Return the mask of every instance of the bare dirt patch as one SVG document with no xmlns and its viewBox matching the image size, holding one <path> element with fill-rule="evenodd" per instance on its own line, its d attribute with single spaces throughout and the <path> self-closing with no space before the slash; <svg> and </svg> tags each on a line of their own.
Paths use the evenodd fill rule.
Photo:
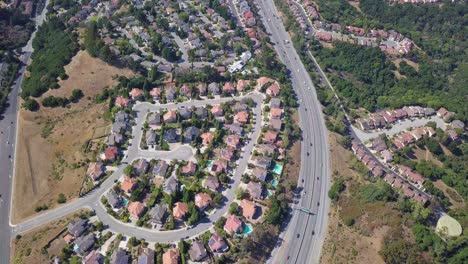
<svg viewBox="0 0 468 264">
<path fill-rule="evenodd" d="M 65 229 L 67 224 L 73 219 L 77 219 L 79 215 L 87 212 L 87 210 L 81 210 L 77 212 L 51 222 L 44 226 L 32 230 L 24 234 L 23 233 L 20 239 L 14 238 L 12 242 L 12 246 L 11 263 L 17 264 L 36 263 L 50 263 L 49 257 L 43 252 L 42 248 L 46 247 L 47 245 Z M 59 243 L 58 239 L 51 244 Z"/>
<path fill-rule="evenodd" d="M 70 200 L 77 197 L 80 187 L 85 176 L 87 161 L 95 158 L 96 152 L 87 151 L 88 142 L 92 140 L 103 140 L 110 122 L 103 119 L 103 114 L 107 109 L 107 103 L 95 104 L 92 98 L 105 88 L 117 85 L 116 75 L 133 76 L 131 70 L 113 67 L 98 59 L 90 57 L 87 52 L 80 51 L 65 68 L 69 78 L 59 82 L 60 88 L 46 93 L 42 98 L 52 95 L 70 97 L 72 89 L 80 88 L 85 95 L 78 103 L 72 104 L 67 108 L 49 108 L 43 107 L 36 113 L 21 110 L 19 118 L 18 139 L 16 167 L 14 191 L 13 222 L 17 222 L 33 215 L 36 207 L 46 204 L 49 208 L 54 207 L 59 193 L 63 193 Z"/>
<path fill-rule="evenodd" d="M 412 66 L 418 73 L 419 71 L 419 64 L 410 60 L 402 58 L 395 58 L 397 59 L 393 59 L 392 61 L 398 69 L 400 66 L 401 61 L 405 61 L 408 65 Z"/>
</svg>

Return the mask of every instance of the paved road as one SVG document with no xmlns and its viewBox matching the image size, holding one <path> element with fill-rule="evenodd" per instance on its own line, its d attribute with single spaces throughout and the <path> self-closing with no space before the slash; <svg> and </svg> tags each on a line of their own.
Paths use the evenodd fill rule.
<svg viewBox="0 0 468 264">
<path fill-rule="evenodd" d="M 16 142 L 18 113 L 18 97 L 26 68 L 26 63 L 28 63 L 32 52 L 33 52 L 32 43 L 37 31 L 37 28 L 32 34 L 30 39 L 26 45 L 22 50 L 23 54 L 20 59 L 24 63 L 19 70 L 19 75 L 11 87 L 11 91 L 8 97 L 8 101 L 9 105 L 0 119 L 0 167 L 2 171 L 0 175 L 0 213 L 0 239 L 3 243 L 0 243 L 0 263 L 10 263 L 10 252 L 11 230 L 10 223 L 11 195 L 13 186 L 14 164 Z M 46 8 L 44 8 L 41 14 L 34 19 L 37 26 L 42 24 L 45 18 L 46 12 Z M 46 0 L 45 7 L 50 2 Z"/>
<path fill-rule="evenodd" d="M 326 128 L 320 104 L 317 98 L 315 88 L 304 66 L 300 60 L 282 23 L 278 16 L 278 12 L 272 0 L 257 0 L 256 4 L 267 31 L 281 60 L 290 71 L 292 82 L 297 94 L 300 103 L 299 112 L 300 126 L 303 132 L 303 140 L 301 148 L 301 168 L 299 178 L 299 187 L 303 187 L 302 196 L 296 206 L 310 209 L 314 214 L 308 214 L 295 210 L 291 220 L 281 235 L 282 245 L 273 251 L 270 263 L 319 263 L 322 248 L 327 229 L 328 213 L 330 201 L 327 196 L 330 182 L 329 177 L 329 154 Z"/>
<path fill-rule="evenodd" d="M 191 229 L 187 230 L 164 231 L 164 232 L 146 229 L 123 223 L 108 215 L 105 209 L 100 202 L 100 197 L 112 187 L 119 178 L 123 175 L 123 171 L 126 165 L 122 164 L 109 178 L 105 180 L 101 186 L 90 193 L 86 196 L 75 200 L 67 204 L 43 213 L 13 227 L 13 234 L 21 233 L 48 222 L 71 213 L 82 208 L 89 208 L 94 210 L 101 221 L 113 231 L 125 235 L 144 239 L 150 242 L 171 242 L 178 241 L 188 236 L 191 237 L 202 233 L 212 227 L 213 223 L 227 212 L 230 204 L 235 198 L 235 190 L 240 184 L 242 175 L 247 167 L 250 155 L 245 154 L 241 158 L 232 178 L 231 188 L 227 189 L 224 193 L 225 198 L 220 206 L 215 213 L 205 218 L 199 223 Z M 182 146 L 172 151 L 150 151 L 140 150 L 138 146 L 142 136 L 141 127 L 145 120 L 147 111 L 156 111 L 160 109 L 174 109 L 182 106 L 186 107 L 199 106 L 210 104 L 218 104 L 224 102 L 246 98 L 250 98 L 254 100 L 256 104 L 254 111 L 257 120 L 254 127 L 250 140 L 244 148 L 245 153 L 251 153 L 259 135 L 261 130 L 261 119 L 263 95 L 256 93 L 252 93 L 246 96 L 203 100 L 189 101 L 177 104 L 161 105 L 154 105 L 146 103 L 137 104 L 133 110 L 138 113 L 136 120 L 137 125 L 133 129 L 133 143 L 131 144 L 127 153 L 128 157 L 124 159 L 124 162 L 130 162 L 141 157 L 148 158 L 158 158 L 170 160 L 175 159 L 186 160 L 192 158 L 193 154 L 192 149 L 186 146 Z"/>
</svg>

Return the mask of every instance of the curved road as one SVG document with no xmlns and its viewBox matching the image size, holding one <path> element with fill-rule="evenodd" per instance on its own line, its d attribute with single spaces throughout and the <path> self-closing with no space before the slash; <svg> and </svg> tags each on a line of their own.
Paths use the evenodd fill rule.
<svg viewBox="0 0 468 264">
<path fill-rule="evenodd" d="M 284 27 L 272 0 L 256 0 L 263 23 L 280 58 L 290 72 L 290 77 L 300 103 L 299 112 L 299 120 L 303 135 L 303 139 L 301 147 L 301 167 L 298 186 L 303 188 L 296 208 L 308 208 L 313 214 L 308 214 L 296 209 L 290 221 L 281 235 L 282 245 L 273 251 L 269 263 L 319 263 L 321 252 L 326 234 L 330 201 L 327 195 L 330 183 L 328 138 L 320 103 L 317 98 L 315 88 L 310 77 L 292 44 L 290 37 Z"/>
<path fill-rule="evenodd" d="M 95 211 L 100 220 L 113 231 L 128 236 L 133 236 L 144 239 L 150 242 L 173 242 L 188 237 L 196 236 L 210 229 L 215 222 L 228 211 L 230 203 L 235 199 L 235 190 L 240 184 L 242 175 L 247 167 L 255 143 L 260 134 L 262 125 L 261 121 L 262 105 L 264 98 L 261 94 L 254 92 L 245 96 L 204 100 L 188 101 L 176 104 L 157 105 L 146 103 L 141 103 L 134 106 L 133 110 L 137 114 L 136 121 L 132 134 L 134 143 L 130 145 L 127 156 L 122 162 L 127 163 L 139 158 L 144 158 L 149 159 L 154 158 L 186 160 L 193 159 L 193 151 L 191 147 L 185 146 L 181 146 L 171 151 L 151 151 L 138 149 L 139 143 L 142 138 L 142 126 L 146 118 L 146 114 L 151 111 L 157 111 L 161 109 L 174 109 L 182 107 L 203 106 L 209 104 L 217 104 L 234 100 L 240 100 L 244 98 L 252 98 L 256 104 L 253 110 L 256 117 L 251 138 L 244 147 L 244 155 L 238 160 L 237 167 L 232 178 L 231 187 L 223 192 L 224 196 L 221 206 L 217 208 L 215 213 L 204 218 L 191 229 L 184 229 L 169 231 L 160 231 L 142 228 L 127 224 L 117 220 L 108 214 L 100 201 L 100 197 L 109 190 L 122 175 L 126 164 L 121 164 L 118 169 L 109 176 L 102 184 L 102 185 L 85 196 L 77 199 L 65 205 L 43 213 L 35 217 L 21 223 L 13 226 L 13 234 L 18 234 L 53 220 L 71 213 L 81 208 L 89 208 Z"/>
</svg>

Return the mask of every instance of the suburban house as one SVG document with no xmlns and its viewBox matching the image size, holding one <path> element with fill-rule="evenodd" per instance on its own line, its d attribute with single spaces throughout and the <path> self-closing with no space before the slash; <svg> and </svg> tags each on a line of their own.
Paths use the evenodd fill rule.
<svg viewBox="0 0 468 264">
<path fill-rule="evenodd" d="M 192 245 L 189 251 L 190 259 L 195 262 L 199 262 L 206 258 L 207 257 L 207 253 L 205 248 L 202 242 L 198 240 L 195 240 L 192 244 Z"/>
<path fill-rule="evenodd" d="M 237 135 L 230 135 L 226 137 L 225 142 L 228 146 L 233 148 L 236 149 L 239 147 L 240 141 L 240 137 Z"/>
<path fill-rule="evenodd" d="M 163 188 L 166 193 L 171 194 L 177 190 L 178 184 L 176 179 L 173 175 L 166 179 L 166 182 L 165 180 L 164 184 Z"/>
<path fill-rule="evenodd" d="M 147 248 L 143 248 L 140 253 L 137 260 L 138 262 L 138 264 L 155 264 L 155 251 L 151 249 Z"/>
<path fill-rule="evenodd" d="M 198 137 L 200 133 L 200 129 L 196 127 L 192 126 L 186 128 L 184 135 L 184 141 L 187 143 L 189 143 L 193 141 Z"/>
<path fill-rule="evenodd" d="M 275 97 L 279 95 L 280 89 L 277 83 L 275 81 L 275 83 L 269 86 L 266 90 L 267 95 L 272 96 L 270 97 Z"/>
<path fill-rule="evenodd" d="M 230 82 L 226 82 L 223 87 L 223 93 L 230 94 L 231 94 L 235 93 L 236 89 L 232 83 Z"/>
<path fill-rule="evenodd" d="M 219 85 L 218 83 L 213 82 L 208 85 L 208 90 L 211 94 L 215 95 L 219 95 L 220 94 L 220 90 Z"/>
<path fill-rule="evenodd" d="M 241 136 L 243 135 L 244 131 L 240 124 L 236 123 L 232 123 L 234 124 L 226 124 L 224 127 L 231 133 L 236 135 Z"/>
<path fill-rule="evenodd" d="M 190 109 L 186 108 L 182 108 L 178 110 L 179 114 L 179 117 L 180 115 L 181 119 L 186 120 L 191 118 L 192 116 L 192 111 Z"/>
<path fill-rule="evenodd" d="M 283 124 L 282 120 L 278 119 L 273 119 L 273 118 L 269 120 L 269 124 L 271 128 L 275 130 L 280 131 L 282 130 L 282 126 Z"/>
<path fill-rule="evenodd" d="M 112 146 L 114 146 L 122 144 L 124 141 L 124 137 L 119 133 L 114 133 L 109 135 L 107 141 L 107 145 Z"/>
<path fill-rule="evenodd" d="M 205 83 L 200 83 L 196 88 L 198 92 L 200 95 L 201 96 L 206 96 L 207 92 L 207 84 Z"/>
<path fill-rule="evenodd" d="M 241 102 L 236 102 L 232 108 L 233 109 L 237 112 L 240 112 L 249 110 L 249 106 L 245 103 Z"/>
<path fill-rule="evenodd" d="M 91 251 L 91 252 L 87 254 L 85 258 L 83 260 L 83 264 L 98 264 L 103 262 L 104 258 L 98 251 L 94 250 Z"/>
<path fill-rule="evenodd" d="M 412 170 L 412 169 L 406 166 L 400 165 L 399 168 L 400 174 L 408 178 L 409 181 L 413 183 L 419 185 L 417 186 L 421 186 L 423 185 L 425 181 L 424 177 L 420 174 L 413 171 Z"/>
<path fill-rule="evenodd" d="M 147 146 L 151 146 L 151 147 L 155 146 L 158 142 L 157 141 L 157 135 L 155 131 L 154 130 L 150 130 L 146 132 L 145 138 Z"/>
<path fill-rule="evenodd" d="M 240 111 L 242 112 L 238 112 L 234 117 L 234 121 L 238 123 L 245 124 L 249 121 L 249 115 L 247 111 Z"/>
<path fill-rule="evenodd" d="M 247 89 L 248 87 L 248 81 L 241 79 L 240 81 L 239 79 L 236 85 L 236 90 L 240 92 L 241 92 Z"/>
<path fill-rule="evenodd" d="M 165 89 L 166 101 L 169 102 L 173 102 L 175 100 L 176 96 L 176 89 L 173 87 L 169 87 Z"/>
<path fill-rule="evenodd" d="M 441 117 L 444 121 L 447 121 L 455 115 L 455 113 L 450 111 L 449 111 L 443 107 L 441 107 L 437 112 L 437 116 Z"/>
<path fill-rule="evenodd" d="M 164 122 L 169 123 L 173 123 L 177 121 L 177 112 L 174 110 L 170 110 L 166 112 L 163 116 L 163 118 Z"/>
<path fill-rule="evenodd" d="M 177 141 L 177 137 L 178 137 L 176 129 L 172 128 L 171 129 L 167 129 L 164 131 L 163 138 L 165 140 L 169 143 L 176 143 Z"/>
<path fill-rule="evenodd" d="M 143 174 L 147 172 L 149 167 L 149 162 L 145 159 L 139 159 L 133 166 L 136 174 L 139 175 Z"/>
<path fill-rule="evenodd" d="M 188 84 L 183 84 L 181 88 L 179 90 L 179 94 L 182 96 L 186 96 L 184 97 L 191 98 L 192 96 L 192 94 L 190 86 L 186 85 Z"/>
<path fill-rule="evenodd" d="M 257 167 L 255 167 L 253 171 L 253 175 L 259 180 L 261 181 L 265 181 L 267 177 L 268 173 L 265 169 Z"/>
<path fill-rule="evenodd" d="M 211 114 L 212 112 L 213 116 L 218 117 L 222 117 L 223 115 L 223 110 L 222 106 L 218 104 L 219 105 L 214 105 L 211 109 Z"/>
<path fill-rule="evenodd" d="M 130 118 L 129 119 L 129 115 L 125 112 L 126 111 L 120 110 L 116 113 L 115 118 L 115 122 L 128 122 Z"/>
<path fill-rule="evenodd" d="M 160 224 L 160 225 L 164 224 L 166 220 L 167 214 L 168 209 L 166 205 L 162 205 L 156 204 L 148 213 L 149 218 L 151 223 L 154 224 Z"/>
<path fill-rule="evenodd" d="M 160 100 L 161 98 L 161 88 L 153 88 L 149 93 L 151 97 L 155 100 Z"/>
<path fill-rule="evenodd" d="M 272 159 L 268 157 L 260 157 L 255 160 L 256 167 L 257 166 L 265 170 L 269 169 L 272 163 Z"/>
<path fill-rule="evenodd" d="M 114 209 L 115 209 L 119 208 L 122 204 L 122 198 L 112 189 L 106 194 L 106 198 L 110 206 Z"/>
<path fill-rule="evenodd" d="M 134 190 L 137 184 L 137 180 L 133 178 L 131 178 L 127 176 L 126 175 L 121 183 L 121 188 L 124 192 L 129 194 L 130 193 Z"/>
<path fill-rule="evenodd" d="M 271 98 L 271 99 L 269 103 L 270 109 L 275 108 L 281 108 L 281 100 L 278 98 Z"/>
<path fill-rule="evenodd" d="M 207 188 L 213 191 L 217 191 L 217 190 L 219 187 L 219 182 L 217 178 L 213 176 L 208 176 L 203 180 L 203 184 L 202 184 L 204 188 Z"/>
<path fill-rule="evenodd" d="M 80 219 L 82 220 L 74 221 L 70 222 L 67 227 L 67 232 L 71 235 L 76 238 L 81 236 L 87 229 L 88 228 L 88 224 L 86 220 Z"/>
<path fill-rule="evenodd" d="M 190 161 L 187 164 L 181 168 L 181 173 L 184 175 L 191 175 L 195 174 L 197 167 L 197 166 L 194 162 Z"/>
<path fill-rule="evenodd" d="M 80 237 L 76 240 L 75 245 L 79 254 L 83 256 L 84 255 L 92 248 L 95 242 L 95 238 L 93 233 L 90 233 L 85 236 L 81 237 Z"/>
<path fill-rule="evenodd" d="M 153 176 L 158 177 L 165 177 L 167 171 L 169 166 L 166 161 L 162 160 L 159 160 L 154 166 L 152 170 L 152 172 Z"/>
<path fill-rule="evenodd" d="M 274 82 L 274 80 L 270 78 L 266 77 L 261 77 L 257 79 L 257 83 L 256 88 L 259 89 L 266 85 L 266 84 Z"/>
<path fill-rule="evenodd" d="M 196 114 L 197 118 L 203 119 L 208 117 L 208 110 L 207 112 L 206 108 L 202 107 L 197 107 L 195 111 L 195 116 Z"/>
<path fill-rule="evenodd" d="M 230 148 L 222 148 L 219 153 L 219 157 L 223 160 L 230 161 L 232 161 L 234 155 L 234 151 Z"/>
<path fill-rule="evenodd" d="M 115 101 L 115 104 L 118 106 L 122 107 L 126 107 L 130 106 L 131 102 L 131 100 L 130 99 L 119 96 L 118 96 Z"/>
<path fill-rule="evenodd" d="M 258 144 L 256 150 L 262 154 L 265 155 L 273 155 L 275 153 L 276 147 L 271 144 L 260 144 L 259 146 Z"/>
<path fill-rule="evenodd" d="M 206 146 L 210 144 L 213 141 L 214 137 L 212 133 L 210 132 L 206 132 L 200 135 L 200 136 L 202 140 L 202 144 Z"/>
<path fill-rule="evenodd" d="M 149 127 L 153 129 L 157 129 L 162 123 L 161 117 L 160 113 L 156 112 L 155 112 L 151 114 L 151 115 L 148 119 L 148 123 Z"/>
<path fill-rule="evenodd" d="M 223 228 L 226 233 L 230 235 L 239 231 L 243 224 L 241 220 L 235 215 L 229 215 L 231 216 L 227 217 L 226 222 Z"/>
<path fill-rule="evenodd" d="M 197 193 L 199 194 L 195 195 L 195 205 L 202 211 L 207 208 L 210 204 L 212 200 L 209 194 L 205 193 Z"/>
<path fill-rule="evenodd" d="M 133 100 L 137 100 L 142 98 L 143 97 L 143 93 L 141 89 L 135 88 L 133 88 L 129 94 Z"/>
<path fill-rule="evenodd" d="M 163 264 L 178 264 L 180 255 L 179 249 L 175 248 L 172 248 L 163 254 Z"/>
<path fill-rule="evenodd" d="M 210 171 L 215 174 L 222 173 L 226 172 L 227 170 L 228 165 L 227 161 L 217 160 L 212 164 Z"/>
<path fill-rule="evenodd" d="M 270 118 L 275 119 L 280 119 L 282 118 L 283 110 L 280 108 L 271 108 L 270 111 Z"/>
<path fill-rule="evenodd" d="M 263 140 L 265 143 L 269 143 L 272 144 L 276 142 L 277 138 L 277 133 L 269 130 L 270 131 L 265 132 L 263 136 Z"/>
<path fill-rule="evenodd" d="M 257 208 L 255 203 L 252 201 L 246 199 L 242 199 L 240 203 L 240 207 L 242 208 L 242 215 L 248 219 L 253 219 L 255 216 Z"/>
<path fill-rule="evenodd" d="M 188 212 L 188 206 L 186 203 L 180 202 L 176 202 L 173 209 L 173 215 L 176 220 L 183 220 L 186 215 Z"/>
<path fill-rule="evenodd" d="M 121 122 L 117 121 L 112 124 L 112 133 L 116 134 L 120 134 L 125 133 L 128 129 L 129 128 L 126 122 Z"/>
<path fill-rule="evenodd" d="M 383 158 L 384 162 L 388 163 L 393 161 L 393 153 L 387 149 L 386 149 L 381 152 L 382 160 Z"/>
<path fill-rule="evenodd" d="M 126 251 L 121 248 L 117 248 L 111 255 L 110 264 L 128 264 L 129 260 L 129 256 L 128 256 Z"/>
<path fill-rule="evenodd" d="M 146 207 L 145 206 L 143 203 L 136 201 L 135 202 L 131 202 L 127 207 L 129 214 L 134 220 L 138 220 L 141 215 L 142 217 L 142 214 Z"/>
<path fill-rule="evenodd" d="M 86 175 L 95 182 L 97 180 L 104 174 L 105 168 L 102 162 L 93 162 L 89 164 Z"/>
<path fill-rule="evenodd" d="M 247 190 L 250 195 L 251 198 L 254 199 L 262 199 L 263 197 L 262 195 L 263 191 L 262 186 L 261 184 L 256 182 L 250 181 L 247 185 Z"/>
<path fill-rule="evenodd" d="M 227 251 L 229 247 L 225 241 L 222 236 L 221 236 L 216 232 L 214 232 L 210 238 L 208 245 L 213 253 L 221 253 Z"/>
<path fill-rule="evenodd" d="M 111 161 L 115 161 L 117 159 L 118 155 L 118 148 L 115 146 L 110 146 L 105 149 L 103 154 L 101 155 L 101 159 L 104 160 Z"/>
</svg>

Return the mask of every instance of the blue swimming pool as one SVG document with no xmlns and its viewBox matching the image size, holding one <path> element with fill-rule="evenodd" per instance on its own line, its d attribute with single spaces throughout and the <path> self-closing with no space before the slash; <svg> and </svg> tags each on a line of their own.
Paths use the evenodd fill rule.
<svg viewBox="0 0 468 264">
<path fill-rule="evenodd" d="M 207 168 L 210 168 L 213 164 L 213 160 L 209 160 L 207 163 Z"/>
<path fill-rule="evenodd" d="M 76 243 L 73 247 L 73 251 L 77 252 L 79 248 L 77 244 Z"/>
<path fill-rule="evenodd" d="M 243 236 L 246 236 L 250 234 L 253 230 L 252 226 L 250 225 L 252 224 L 246 224 L 243 232 L 242 233 Z"/>
<path fill-rule="evenodd" d="M 280 175 L 282 171 L 283 167 L 282 165 L 276 164 L 275 165 L 273 171 L 274 173 Z"/>
<path fill-rule="evenodd" d="M 129 201 L 128 199 L 124 198 L 123 197 L 122 202 L 123 206 L 126 207 L 128 205 Z"/>
<path fill-rule="evenodd" d="M 277 179 L 273 179 L 271 182 L 271 185 L 274 187 L 276 187 L 278 183 L 278 180 Z"/>
</svg>

